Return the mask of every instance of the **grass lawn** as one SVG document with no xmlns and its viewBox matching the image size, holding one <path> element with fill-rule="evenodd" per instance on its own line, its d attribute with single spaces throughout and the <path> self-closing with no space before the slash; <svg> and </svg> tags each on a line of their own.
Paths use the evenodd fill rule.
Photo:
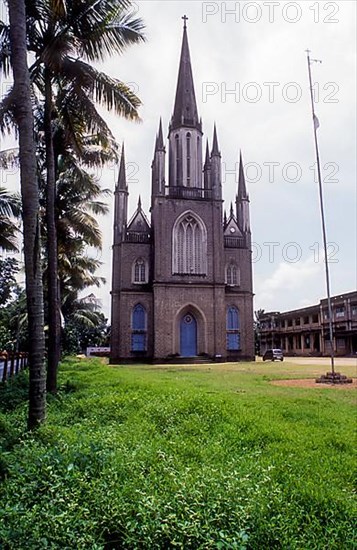
<svg viewBox="0 0 357 550">
<path fill-rule="evenodd" d="M 316 377 L 328 368 L 290 363 L 246 363 L 226 365 L 110 367 L 97 360 L 68 359 L 61 366 L 59 395 L 49 399 L 47 424 L 31 435 L 25 434 L 26 402 L 26 375 L 20 375 L 15 382 L 0 390 L 0 441 L 2 451 L 0 465 L 0 549 L 167 549 L 356 549 L 356 502 L 353 495 L 355 468 L 355 390 L 344 389 L 281 387 L 270 384 L 272 379 Z M 349 375 L 355 374 L 351 365 L 340 370 Z"/>
</svg>

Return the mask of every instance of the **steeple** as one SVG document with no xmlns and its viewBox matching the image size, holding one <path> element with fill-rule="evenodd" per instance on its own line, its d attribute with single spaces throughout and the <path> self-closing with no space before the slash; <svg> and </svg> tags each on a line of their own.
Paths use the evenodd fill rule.
<svg viewBox="0 0 357 550">
<path fill-rule="evenodd" d="M 121 156 L 119 172 L 117 186 L 118 190 L 126 191 L 127 189 L 126 177 L 125 158 L 125 153 L 124 144 L 123 142 L 122 147 Z"/>
<path fill-rule="evenodd" d="M 170 129 L 175 129 L 183 127 L 188 127 L 195 128 L 201 131 L 201 124 L 198 115 L 193 78 L 188 41 L 186 23 L 187 19 L 185 15 L 184 24 L 182 45 L 176 94 L 173 116 L 171 120 Z"/>
<path fill-rule="evenodd" d="M 218 140 L 217 135 L 216 124 L 214 124 L 213 143 L 212 150 L 211 154 L 213 155 L 211 156 L 221 156 L 218 145 Z"/>
</svg>

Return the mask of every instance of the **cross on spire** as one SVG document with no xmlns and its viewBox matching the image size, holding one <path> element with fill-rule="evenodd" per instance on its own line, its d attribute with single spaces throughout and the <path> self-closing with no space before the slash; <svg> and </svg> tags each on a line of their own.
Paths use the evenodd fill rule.
<svg viewBox="0 0 357 550">
<path fill-rule="evenodd" d="M 184 16 L 182 16 L 183 21 L 184 19 L 184 29 L 188 28 L 187 27 L 187 22 L 188 18 L 185 14 Z"/>
</svg>

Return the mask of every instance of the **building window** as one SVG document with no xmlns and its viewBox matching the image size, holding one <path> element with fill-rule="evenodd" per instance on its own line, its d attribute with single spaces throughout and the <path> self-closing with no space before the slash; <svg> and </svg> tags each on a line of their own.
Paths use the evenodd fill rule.
<svg viewBox="0 0 357 550">
<path fill-rule="evenodd" d="M 142 284 L 147 282 L 147 267 L 146 263 L 143 259 L 139 258 L 140 259 L 136 259 L 133 265 L 132 279 L 134 283 L 138 284 Z"/>
<path fill-rule="evenodd" d="M 352 316 L 357 316 L 357 305 L 353 305 L 351 311 Z"/>
<path fill-rule="evenodd" d="M 232 286 L 240 286 L 240 270 L 232 261 L 226 268 L 226 284 Z"/>
<path fill-rule="evenodd" d="M 179 218 L 174 227 L 173 232 L 173 273 L 199 275 L 206 274 L 207 270 L 207 243 L 206 230 L 203 222 L 191 213 L 186 213 L 183 217 Z"/>
<path fill-rule="evenodd" d="M 300 325 L 300 318 L 296 318 L 295 321 L 295 325 L 298 326 Z"/>
<path fill-rule="evenodd" d="M 312 323 L 318 323 L 318 314 L 314 314 L 312 317 Z"/>
<path fill-rule="evenodd" d="M 345 311 L 344 307 L 339 307 L 337 308 L 336 309 L 336 318 L 340 318 L 345 316 Z"/>
<path fill-rule="evenodd" d="M 227 311 L 226 331 L 227 341 L 227 351 L 237 351 L 241 349 L 240 337 L 240 333 L 239 312 L 237 308 L 233 306 L 230 306 Z"/>
<path fill-rule="evenodd" d="M 145 308 L 140 304 L 139 304 L 134 307 L 132 314 L 132 344 L 131 348 L 133 352 L 145 352 L 147 348 L 147 337 L 147 317 Z"/>
<path fill-rule="evenodd" d="M 309 324 L 309 316 L 305 316 L 303 320 L 304 322 L 304 324 Z"/>
<path fill-rule="evenodd" d="M 291 319 L 288 320 L 288 325 L 286 326 L 291 327 L 292 327 L 293 323 L 293 320 Z"/>
<path fill-rule="evenodd" d="M 186 155 L 187 165 L 186 169 L 187 173 L 187 186 L 190 187 L 191 185 L 191 134 L 187 132 L 186 139 Z"/>
<path fill-rule="evenodd" d="M 180 174 L 181 167 L 180 150 L 179 136 L 177 133 L 175 136 L 175 142 L 176 162 L 176 185 L 180 185 L 180 179 L 181 181 Z"/>
</svg>

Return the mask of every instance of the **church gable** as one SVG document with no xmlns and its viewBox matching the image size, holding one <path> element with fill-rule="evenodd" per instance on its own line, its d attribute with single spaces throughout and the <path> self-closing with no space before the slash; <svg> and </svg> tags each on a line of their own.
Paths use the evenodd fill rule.
<svg viewBox="0 0 357 550">
<path fill-rule="evenodd" d="M 224 234 L 225 237 L 242 237 L 243 235 L 241 231 L 238 226 L 238 224 L 234 216 L 231 216 L 227 222 L 225 227 Z"/>
<path fill-rule="evenodd" d="M 133 216 L 129 222 L 127 229 L 127 233 L 150 233 L 150 225 L 148 220 L 143 211 L 141 205 L 141 201 L 139 197 L 138 207 L 136 211 Z"/>
</svg>

